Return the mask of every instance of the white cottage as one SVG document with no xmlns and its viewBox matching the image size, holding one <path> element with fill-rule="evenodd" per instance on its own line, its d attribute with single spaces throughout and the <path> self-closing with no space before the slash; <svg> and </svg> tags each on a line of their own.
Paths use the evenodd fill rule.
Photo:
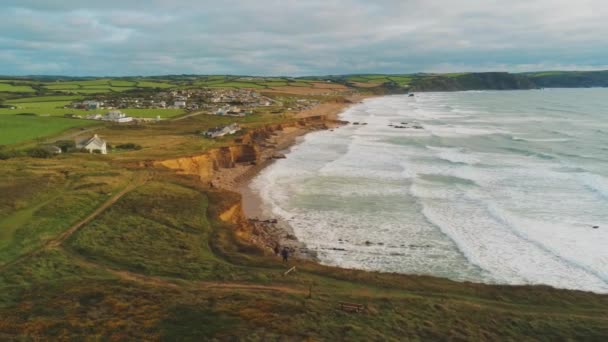
<svg viewBox="0 0 608 342">
<path fill-rule="evenodd" d="M 77 148 L 82 148 L 88 150 L 91 154 L 95 151 L 100 151 L 101 154 L 107 154 L 107 145 L 106 141 L 102 139 L 96 134 L 91 138 L 83 140 L 77 144 Z"/>
</svg>

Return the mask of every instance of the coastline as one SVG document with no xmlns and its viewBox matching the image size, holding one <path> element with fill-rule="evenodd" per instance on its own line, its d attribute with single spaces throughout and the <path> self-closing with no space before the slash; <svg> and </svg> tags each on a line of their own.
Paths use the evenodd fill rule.
<svg viewBox="0 0 608 342">
<path fill-rule="evenodd" d="M 304 135 L 310 132 L 338 128 L 346 123 L 339 120 L 339 114 L 350 107 L 371 96 L 356 95 L 356 96 L 347 97 L 345 102 L 325 103 L 314 108 L 297 113 L 295 118 L 304 118 L 316 116 L 325 116 L 324 126 L 289 127 L 273 135 L 268 144 L 260 149 L 260 162 L 253 165 L 235 165 L 235 167 L 222 169 L 214 179 L 213 186 L 240 193 L 243 213 L 253 232 L 252 242 L 259 246 L 274 252 L 275 247 L 286 247 L 290 249 L 292 257 L 298 259 L 317 260 L 315 252 L 308 249 L 304 242 L 297 240 L 293 229 L 288 222 L 273 215 L 265 205 L 261 196 L 250 187 L 251 181 L 264 169 L 270 165 L 278 158 L 284 158 L 291 148 L 299 143 Z"/>
</svg>

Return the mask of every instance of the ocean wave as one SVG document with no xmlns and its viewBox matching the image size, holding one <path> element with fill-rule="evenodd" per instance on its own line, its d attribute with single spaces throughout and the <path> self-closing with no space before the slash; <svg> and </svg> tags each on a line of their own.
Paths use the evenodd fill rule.
<svg viewBox="0 0 608 342">
<path fill-rule="evenodd" d="M 577 174 L 578 178 L 585 187 L 592 192 L 596 194 L 601 198 L 608 201 L 608 179 L 596 174 L 586 172 Z"/>
<path fill-rule="evenodd" d="M 526 156 L 535 157 L 546 160 L 549 160 L 556 159 L 556 157 L 549 154 L 534 151 L 530 150 L 526 150 L 518 148 L 510 147 L 503 147 L 502 149 L 513 153 Z"/>
<path fill-rule="evenodd" d="M 567 142 L 571 141 L 571 139 L 565 138 L 535 138 L 537 139 L 531 138 L 526 138 L 514 136 L 513 135 L 512 140 L 520 141 L 535 142 Z"/>
<path fill-rule="evenodd" d="M 464 150 L 460 148 L 437 147 L 435 146 L 426 146 L 426 148 L 432 151 L 439 152 L 435 155 L 440 159 L 445 160 L 454 163 L 460 163 L 465 164 L 472 165 L 476 164 L 480 162 L 480 158 L 472 153 L 468 153 Z"/>
</svg>

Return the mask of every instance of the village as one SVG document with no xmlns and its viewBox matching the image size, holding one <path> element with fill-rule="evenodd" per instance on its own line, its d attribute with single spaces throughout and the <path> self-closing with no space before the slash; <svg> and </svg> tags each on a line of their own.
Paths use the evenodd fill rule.
<svg viewBox="0 0 608 342">
<path fill-rule="evenodd" d="M 117 96 L 113 94 L 101 94 L 92 99 L 72 103 L 69 108 L 90 110 L 109 109 L 124 109 L 128 108 L 143 109 L 182 109 L 189 111 L 205 110 L 213 114 L 223 115 L 228 112 L 225 108 L 232 109 L 241 113 L 256 107 L 281 106 L 280 102 L 254 91 L 245 89 L 223 89 L 202 88 L 196 89 L 163 91 L 151 94 L 121 94 Z"/>
<path fill-rule="evenodd" d="M 195 89 L 163 91 L 152 94 L 123 94 L 119 96 L 112 94 L 106 94 L 98 95 L 91 99 L 76 101 L 65 107 L 93 112 L 86 115 L 66 114 L 67 118 L 108 121 L 117 123 L 161 121 L 161 115 L 151 118 L 132 117 L 120 111 L 120 109 L 180 109 L 188 113 L 201 112 L 212 115 L 241 117 L 253 114 L 256 109 L 265 108 L 267 112 L 277 114 L 294 110 L 299 111 L 309 109 L 319 104 L 319 100 L 311 99 L 296 99 L 281 97 L 273 98 L 248 89 L 228 89 L 201 88 Z M 108 110 L 104 114 L 99 113 Z"/>
</svg>

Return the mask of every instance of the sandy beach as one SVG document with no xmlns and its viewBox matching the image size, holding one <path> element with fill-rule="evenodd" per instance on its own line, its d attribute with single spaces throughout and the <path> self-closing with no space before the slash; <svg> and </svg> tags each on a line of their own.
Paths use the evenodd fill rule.
<svg viewBox="0 0 608 342">
<path fill-rule="evenodd" d="M 224 168 L 216 176 L 213 181 L 213 186 L 240 193 L 242 197 L 242 204 L 244 213 L 253 228 L 254 233 L 253 242 L 272 251 L 276 246 L 290 248 L 294 257 L 306 259 L 315 259 L 315 253 L 307 249 L 304 243 L 297 240 L 290 225 L 285 221 L 277 218 L 265 207 L 261 198 L 249 185 L 252 179 L 263 169 L 275 161 L 278 157 L 282 157 L 289 153 L 289 149 L 297 143 L 303 135 L 309 132 L 324 129 L 336 129 L 343 124 L 338 119 L 339 114 L 350 106 L 359 102 L 365 97 L 359 96 L 348 97 L 346 102 L 333 102 L 321 104 L 310 109 L 297 113 L 295 118 L 303 118 L 324 115 L 327 119 L 323 126 L 288 127 L 275 133 L 260 151 L 260 162 L 254 165 L 244 164 L 239 164 L 232 168 Z"/>
</svg>

